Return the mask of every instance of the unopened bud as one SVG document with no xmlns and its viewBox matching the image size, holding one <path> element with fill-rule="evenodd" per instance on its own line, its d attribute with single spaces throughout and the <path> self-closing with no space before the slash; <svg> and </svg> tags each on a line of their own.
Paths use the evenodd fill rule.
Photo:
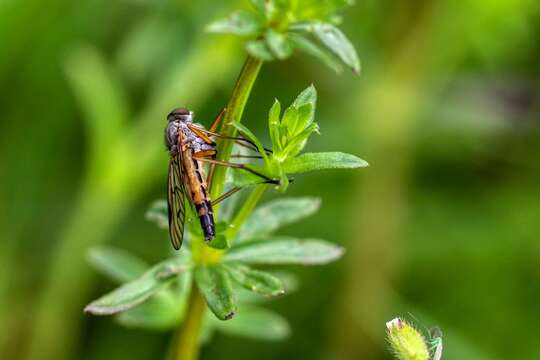
<svg viewBox="0 0 540 360">
<path fill-rule="evenodd" d="M 408 323 L 399 318 L 395 318 L 386 323 L 388 340 L 395 355 L 400 360 L 430 360 L 430 353 L 424 337 L 421 333 Z"/>
</svg>

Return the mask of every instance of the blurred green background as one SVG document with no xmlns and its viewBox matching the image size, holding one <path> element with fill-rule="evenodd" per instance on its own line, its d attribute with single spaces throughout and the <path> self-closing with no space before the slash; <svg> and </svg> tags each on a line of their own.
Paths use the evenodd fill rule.
<svg viewBox="0 0 540 360">
<path fill-rule="evenodd" d="M 270 343 L 217 335 L 203 350 L 202 359 L 390 359 L 385 340 L 385 321 L 410 312 L 428 326 L 437 324 L 444 330 L 445 359 L 539 359 L 540 283 L 540 4 L 537 0 L 389 1 L 365 0 L 346 10 L 342 28 L 356 46 L 364 66 L 360 77 L 347 73 L 338 75 L 303 54 L 285 62 L 265 64 L 245 113 L 244 123 L 260 135 L 266 133 L 266 113 L 276 96 L 285 104 L 312 82 L 320 92 L 317 117 L 323 135 L 312 138 L 307 150 L 352 152 L 369 161 L 372 167 L 356 171 L 332 171 L 298 177 L 287 195 L 317 195 L 323 199 L 322 210 L 312 218 L 286 229 L 286 233 L 327 239 L 347 247 L 347 255 L 337 263 L 323 267 L 295 270 L 302 282 L 299 291 L 271 303 L 271 307 L 291 320 L 292 336 L 284 342 Z M 143 219 L 150 202 L 164 197 L 167 163 L 162 134 L 167 112 L 180 105 L 195 109 L 200 122 L 207 124 L 225 104 L 245 55 L 239 39 L 203 33 L 205 24 L 239 6 L 248 7 L 247 1 L 98 0 L 72 1 L 3 0 L 0 9 L 0 359 L 163 359 L 172 334 L 120 327 L 110 318 L 84 316 L 83 305 L 114 286 L 89 267 L 84 255 L 91 246 L 106 243 L 127 249 L 152 263 L 171 252 L 167 234 Z"/>
</svg>

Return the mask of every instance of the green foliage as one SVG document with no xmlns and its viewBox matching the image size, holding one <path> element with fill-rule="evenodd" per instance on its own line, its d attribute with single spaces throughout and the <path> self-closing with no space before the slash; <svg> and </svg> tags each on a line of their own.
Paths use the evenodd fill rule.
<svg viewBox="0 0 540 360">
<path fill-rule="evenodd" d="M 254 202 L 260 198 L 258 194 L 242 206 L 237 212 L 238 216 L 230 223 L 219 222 L 216 226 L 217 237 L 207 245 L 223 252 L 218 260 L 210 263 L 202 262 L 183 248 L 180 257 L 172 257 L 147 270 L 145 264 L 129 254 L 112 248 L 98 248 L 91 251 L 89 259 L 103 273 L 117 281 L 126 282 L 117 289 L 88 305 L 85 310 L 95 314 L 112 314 L 124 312 L 117 317 L 123 325 L 158 329 L 170 328 L 182 320 L 191 281 L 195 283 L 215 317 L 221 320 L 232 319 L 239 310 L 237 296 L 246 290 L 259 296 L 274 297 L 284 295 L 286 287 L 280 278 L 268 272 L 254 269 L 250 265 L 322 265 L 338 259 L 343 255 L 344 249 L 320 239 L 301 239 L 271 235 L 280 228 L 314 214 L 320 208 L 320 200 L 316 198 L 290 198 L 274 200 L 257 208 Z M 354 155 L 339 153 L 312 153 L 300 154 L 312 133 L 318 131 L 318 125 L 314 122 L 315 116 L 317 93 L 314 86 L 308 86 L 281 114 L 281 103 L 276 99 L 268 114 L 268 125 L 273 151 L 267 152 L 261 141 L 251 130 L 239 123 L 232 123 L 242 135 L 254 144 L 262 156 L 263 167 L 253 164 L 245 165 L 279 181 L 278 189 L 284 191 L 289 183 L 288 175 L 325 169 L 362 167 L 368 164 Z M 262 309 L 252 308 L 231 326 L 218 325 L 216 329 L 227 333 L 274 340 L 288 335 L 288 325 L 279 316 Z M 168 220 L 166 202 L 159 201 L 152 204 L 145 217 L 165 229 Z M 260 178 L 246 171 L 238 172 L 233 177 L 235 185 L 242 183 L 246 185 L 260 183 Z M 202 241 L 203 236 L 199 227 L 193 225 L 186 237 L 193 247 Z M 254 325 L 250 323 L 254 318 L 267 324 Z"/>
<path fill-rule="evenodd" d="M 211 266 L 198 266 L 195 270 L 195 280 L 197 285 L 204 297 L 208 306 L 217 318 L 221 320 L 227 320 L 232 318 L 237 312 L 231 279 L 223 265 L 218 264 Z"/>
<path fill-rule="evenodd" d="M 215 329 L 230 334 L 269 340 L 279 340 L 289 335 L 289 327 L 286 321 L 278 315 L 254 305 L 264 298 L 272 298 L 284 295 L 287 290 L 295 287 L 274 273 L 253 268 L 252 265 L 322 265 L 338 259 L 343 255 L 344 249 L 329 242 L 317 239 L 304 239 L 271 235 L 279 228 L 314 214 L 320 208 L 320 200 L 315 198 L 293 198 L 276 200 L 255 208 L 266 187 L 255 172 L 263 174 L 277 184 L 276 188 L 284 193 L 290 183 L 289 174 L 336 168 L 356 168 L 368 165 L 353 155 L 338 153 L 301 153 L 311 135 L 319 130 L 315 117 L 317 94 L 315 87 L 311 85 L 299 94 L 292 104 L 283 111 L 279 101 L 275 100 L 268 114 L 268 126 L 272 147 L 271 151 L 266 149 L 260 139 L 237 119 L 226 124 L 253 143 L 262 157 L 262 164 L 245 164 L 246 168 L 254 171 L 234 171 L 232 184 L 244 186 L 258 184 L 244 203 L 236 210 L 234 202 L 227 205 L 231 220 L 216 223 L 216 237 L 206 245 L 199 226 L 186 226 L 185 246 L 179 256 L 173 256 L 150 268 L 133 256 L 113 248 L 98 248 L 91 251 L 88 259 L 104 274 L 123 284 L 116 289 L 89 304 L 84 311 L 99 315 L 117 314 L 118 321 L 123 325 L 153 329 L 167 329 L 178 325 L 186 315 L 186 305 L 189 298 L 203 298 L 213 316 L 203 324 L 205 337 L 209 337 Z M 246 49 L 259 60 L 284 59 L 290 57 L 297 43 L 303 44 L 304 48 L 311 46 L 312 54 L 330 54 L 357 72 L 359 67 L 356 53 L 347 39 L 335 26 L 336 20 L 334 13 L 337 8 L 346 4 L 342 1 L 324 1 L 319 3 L 306 1 L 271 0 L 267 1 L 251 1 L 256 12 L 238 11 L 207 26 L 208 31 L 252 37 L 246 43 Z M 166 204 L 158 200 L 147 212 L 146 217 L 162 228 L 167 228 L 168 216 Z M 332 57 L 320 56 L 334 68 L 339 69 Z M 241 104 L 236 107 L 227 111 L 241 113 Z M 248 306 L 239 306 L 243 303 L 252 303 Z M 188 218 L 194 216 L 188 211 Z"/>
<path fill-rule="evenodd" d="M 91 249 L 88 253 L 88 261 L 98 270 L 103 274 L 118 282 L 126 282 L 135 279 L 143 274 L 149 267 L 144 261 L 123 250 L 108 246 L 103 245 Z"/>
<path fill-rule="evenodd" d="M 351 5 L 352 1 L 329 0 L 323 1 L 299 0 L 252 0 L 253 11 L 236 11 L 225 18 L 214 21 L 207 26 L 206 30 L 215 33 L 224 33 L 238 35 L 246 37 L 245 49 L 250 55 L 264 61 L 283 60 L 291 56 L 296 48 L 317 58 L 337 72 L 341 72 L 341 63 L 358 73 L 360 70 L 360 63 L 354 47 L 345 35 L 336 26 L 340 21 L 337 11 L 347 5 Z"/>
<path fill-rule="evenodd" d="M 285 291 L 281 280 L 275 276 L 269 273 L 252 269 L 249 267 L 240 263 L 229 263 L 224 265 L 231 278 L 240 285 L 246 289 L 265 296 L 274 296 L 283 295 Z"/>
<path fill-rule="evenodd" d="M 309 198 L 286 198 L 274 200 L 257 208 L 249 217 L 235 239 L 236 243 L 247 241 L 256 236 L 262 236 L 271 234 L 282 226 L 296 222 L 315 213 L 320 207 L 320 199 L 316 198 Z"/>
<path fill-rule="evenodd" d="M 128 310 L 141 303 L 160 290 L 165 285 L 176 279 L 176 275 L 180 274 L 188 270 L 191 266 L 190 259 L 185 256 L 180 257 L 178 256 L 162 261 L 145 272 L 139 277 L 131 281 L 127 282 L 118 288 L 87 305 L 84 310 L 95 315 L 109 315 Z"/>
<path fill-rule="evenodd" d="M 227 253 L 224 258 L 225 261 L 239 261 L 250 264 L 282 264 L 313 265 L 325 264 L 340 258 L 343 254 L 345 249 L 322 240 L 310 239 L 301 240 L 287 237 L 277 237 L 273 238 L 261 239 L 253 243 L 233 249 Z"/>
<path fill-rule="evenodd" d="M 319 125 L 314 122 L 317 98 L 317 93 L 315 87 L 311 85 L 299 94 L 290 106 L 281 114 L 281 103 L 276 98 L 268 114 L 268 124 L 272 147 L 272 153 L 268 154 L 265 151 L 261 141 L 245 126 L 237 123 L 233 124 L 241 134 L 254 143 L 263 157 L 265 167 L 261 168 L 250 165 L 254 169 L 274 179 L 279 179 L 278 190 L 286 191 L 290 181 L 288 174 L 293 174 L 328 169 L 347 169 L 364 167 L 368 166 L 367 162 L 353 155 L 336 152 L 328 152 L 299 154 L 304 148 L 311 134 L 319 132 Z M 235 180 L 235 185 L 242 186 L 260 183 L 260 178 L 245 172 L 238 175 Z"/>
</svg>

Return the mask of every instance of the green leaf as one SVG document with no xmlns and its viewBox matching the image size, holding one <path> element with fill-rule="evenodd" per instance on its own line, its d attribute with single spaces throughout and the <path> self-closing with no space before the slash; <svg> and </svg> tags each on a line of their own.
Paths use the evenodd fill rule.
<svg viewBox="0 0 540 360">
<path fill-rule="evenodd" d="M 263 26 L 262 20 L 257 15 L 247 11 L 239 10 L 225 18 L 214 21 L 206 26 L 206 31 L 214 33 L 226 33 L 238 35 L 252 35 L 260 32 Z"/>
<path fill-rule="evenodd" d="M 290 174 L 307 172 L 312 171 L 328 169 L 350 169 L 370 166 L 367 162 L 353 155 L 339 152 L 320 152 L 318 153 L 306 153 L 293 158 L 289 158 L 283 163 L 283 167 L 286 173 Z"/>
<path fill-rule="evenodd" d="M 360 73 L 360 62 L 358 56 L 354 47 L 345 35 L 335 26 L 331 24 L 322 22 L 312 22 L 299 23 L 291 26 L 291 30 L 299 30 L 303 32 L 308 32 L 314 34 L 326 47 L 329 50 L 338 57 L 341 61 L 352 69 L 356 73 Z"/>
<path fill-rule="evenodd" d="M 302 51 L 307 54 L 312 56 L 316 58 L 326 65 L 339 74 L 344 70 L 338 60 L 330 53 L 323 46 L 316 43 L 301 34 L 289 34 L 289 39 L 294 46 Z"/>
<path fill-rule="evenodd" d="M 250 291 L 243 288 L 239 286 L 235 286 L 235 295 L 238 303 L 243 304 L 257 304 L 267 302 L 274 298 L 262 296 L 261 294 Z M 272 271 L 271 274 L 279 279 L 283 285 L 284 289 L 284 296 L 288 295 L 298 290 L 299 286 L 299 280 L 293 273 L 281 271 Z"/>
<path fill-rule="evenodd" d="M 183 317 L 186 305 L 186 297 L 179 298 L 171 296 L 170 292 L 166 292 L 162 294 L 163 290 L 141 305 L 121 313 L 117 315 L 116 320 L 121 324 L 127 327 L 134 328 L 141 328 L 155 330 L 168 330 L 177 327 Z"/>
<path fill-rule="evenodd" d="M 283 60 L 289 57 L 293 51 L 293 47 L 285 34 L 277 32 L 270 28 L 266 33 L 266 39 L 268 46 L 270 50 L 278 59 Z"/>
<path fill-rule="evenodd" d="M 111 292 L 92 302 L 85 307 L 84 311 L 90 313 L 97 315 L 109 315 L 128 310 L 148 299 L 152 295 L 158 291 L 172 280 L 179 274 L 186 271 L 190 268 L 189 260 L 184 257 L 177 256 L 161 262 L 154 266 L 137 279 L 126 283 Z"/>
<path fill-rule="evenodd" d="M 284 159 L 292 158 L 298 154 L 305 146 L 309 137 L 310 137 L 313 132 L 317 132 L 318 134 L 319 128 L 317 123 L 311 123 L 299 133 L 291 139 L 289 141 L 287 145 L 280 155 L 281 158 Z"/>
<path fill-rule="evenodd" d="M 283 198 L 269 202 L 257 208 L 246 221 L 239 232 L 236 242 L 240 243 L 256 236 L 258 237 L 270 234 L 281 227 L 295 222 L 312 215 L 320 209 L 320 198 L 300 197 L 298 198 Z"/>
<path fill-rule="evenodd" d="M 225 255 L 224 260 L 229 262 L 234 261 L 238 261 L 250 264 L 287 264 L 314 265 L 325 264 L 340 258 L 345 250 L 341 247 L 322 240 L 312 239 L 301 240 L 287 237 L 277 237 L 279 238 L 261 239 L 261 241 L 232 249 Z"/>
<path fill-rule="evenodd" d="M 229 273 L 232 279 L 246 289 L 260 294 L 266 296 L 279 296 L 284 294 L 284 286 L 280 279 L 269 273 L 252 269 L 248 266 L 237 263 L 231 263 L 223 266 Z"/>
<path fill-rule="evenodd" d="M 297 97 L 292 105 L 298 109 L 299 117 L 298 123 L 295 129 L 295 133 L 298 133 L 306 128 L 306 127 L 313 122 L 315 114 L 317 97 L 317 92 L 314 86 L 310 84 L 310 86 L 301 92 Z"/>
<path fill-rule="evenodd" d="M 360 73 L 360 62 L 355 49 L 343 32 L 334 25 L 325 23 L 319 23 L 314 26 L 315 35 L 321 40 L 321 42 L 347 65 L 356 73 Z"/>
<path fill-rule="evenodd" d="M 221 234 L 217 234 L 214 239 L 207 243 L 208 246 L 215 249 L 222 250 L 230 248 L 230 244 L 225 236 Z"/>
<path fill-rule="evenodd" d="M 242 133 L 243 137 L 244 136 L 255 144 L 260 154 L 263 158 L 266 164 L 267 163 L 268 165 L 268 158 L 265 151 L 264 147 L 259 139 L 246 127 L 243 124 L 239 123 L 232 123 L 233 126 Z"/>
<path fill-rule="evenodd" d="M 95 269 L 119 283 L 130 281 L 142 275 L 149 267 L 144 261 L 131 254 L 124 250 L 110 246 L 103 245 L 92 248 L 87 255 L 88 260 Z"/>
<path fill-rule="evenodd" d="M 268 118 L 269 120 L 269 130 L 272 143 L 273 151 L 278 152 L 282 150 L 282 145 L 280 139 L 279 130 L 280 122 L 281 104 L 276 98 L 269 112 Z"/>
<path fill-rule="evenodd" d="M 274 60 L 274 56 L 270 50 L 265 40 L 259 39 L 261 40 L 256 40 L 248 41 L 245 46 L 247 52 L 254 57 L 259 59 L 263 61 L 270 61 Z"/>
<path fill-rule="evenodd" d="M 225 270 L 222 265 L 216 265 L 212 266 L 200 266 L 195 269 L 195 280 L 210 309 L 218 319 L 223 320 L 231 319 L 236 314 L 236 307 L 231 280 L 228 274 Z"/>
<path fill-rule="evenodd" d="M 152 203 L 150 207 L 145 214 L 145 218 L 150 221 L 156 223 L 158 227 L 164 229 L 168 229 L 169 225 L 168 214 L 168 206 L 166 200 L 157 200 Z"/>
<path fill-rule="evenodd" d="M 298 111 L 296 107 L 290 105 L 285 111 L 281 123 L 279 130 L 280 131 L 281 139 L 280 139 L 282 144 L 285 145 L 288 143 L 290 138 L 294 136 L 293 132 L 296 126 L 298 119 Z"/>
<path fill-rule="evenodd" d="M 228 335 L 256 339 L 272 341 L 278 341 L 287 338 L 290 334 L 290 327 L 287 321 L 281 316 L 273 312 L 260 307 L 250 306 L 242 306 L 241 310 L 235 318 L 230 321 L 224 322 L 214 321 L 216 329 L 221 332 Z"/>
</svg>

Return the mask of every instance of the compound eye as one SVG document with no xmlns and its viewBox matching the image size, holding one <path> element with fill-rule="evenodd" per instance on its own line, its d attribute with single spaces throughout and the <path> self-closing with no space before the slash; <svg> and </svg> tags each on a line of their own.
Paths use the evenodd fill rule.
<svg viewBox="0 0 540 360">
<path fill-rule="evenodd" d="M 184 108 L 178 108 L 176 109 L 175 109 L 170 113 L 171 115 L 184 116 L 190 115 L 190 111 L 188 109 Z"/>
</svg>

